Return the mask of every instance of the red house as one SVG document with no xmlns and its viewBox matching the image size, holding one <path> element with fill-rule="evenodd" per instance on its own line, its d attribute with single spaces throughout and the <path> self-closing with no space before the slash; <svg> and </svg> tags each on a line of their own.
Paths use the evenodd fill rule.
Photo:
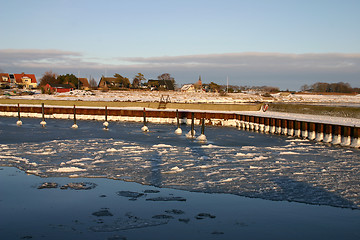
<svg viewBox="0 0 360 240">
<path fill-rule="evenodd" d="M 44 87 L 44 91 L 47 93 L 60 92 L 58 93 L 69 92 L 75 89 L 73 87 L 69 84 L 46 84 Z"/>
</svg>

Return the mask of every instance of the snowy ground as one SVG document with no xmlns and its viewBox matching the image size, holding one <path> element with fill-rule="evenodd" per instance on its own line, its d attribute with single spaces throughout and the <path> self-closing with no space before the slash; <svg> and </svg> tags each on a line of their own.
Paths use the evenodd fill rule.
<svg viewBox="0 0 360 240">
<path fill-rule="evenodd" d="M 139 91 L 111 91 L 107 92 L 95 91 L 88 91 L 76 90 L 69 93 L 57 93 L 52 95 L 44 94 L 40 94 L 17 96 L 10 96 L 10 98 L 17 99 L 32 99 L 55 100 L 76 100 L 80 99 L 84 101 L 143 101 L 156 102 L 160 101 L 161 97 L 169 95 L 171 102 L 182 103 L 237 103 L 260 102 L 285 102 L 308 103 L 337 104 L 354 105 L 360 106 L 360 95 L 326 95 L 304 94 L 296 94 L 280 93 L 274 94 L 270 97 L 264 97 L 258 93 L 230 93 L 225 96 L 221 96 L 217 93 L 189 93 L 179 92 Z M 1 96 L 1 98 L 5 98 L 5 96 Z"/>
</svg>

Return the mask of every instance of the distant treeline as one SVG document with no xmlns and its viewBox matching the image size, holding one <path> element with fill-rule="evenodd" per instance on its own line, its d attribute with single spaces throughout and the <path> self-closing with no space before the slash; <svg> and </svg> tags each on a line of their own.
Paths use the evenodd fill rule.
<svg viewBox="0 0 360 240">
<path fill-rule="evenodd" d="M 301 87 L 301 91 L 314 92 L 325 92 L 344 93 L 360 93 L 360 88 L 352 88 L 350 84 L 348 83 L 341 82 L 335 83 L 331 83 L 317 82 L 311 85 L 306 85 L 306 84 Z"/>
</svg>

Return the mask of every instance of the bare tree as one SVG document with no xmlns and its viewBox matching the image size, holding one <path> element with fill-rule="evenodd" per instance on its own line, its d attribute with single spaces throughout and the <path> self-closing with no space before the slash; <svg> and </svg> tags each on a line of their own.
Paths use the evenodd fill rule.
<svg viewBox="0 0 360 240">
<path fill-rule="evenodd" d="M 96 88 L 97 87 L 97 83 L 93 77 L 90 77 L 89 84 L 91 88 Z"/>
<path fill-rule="evenodd" d="M 43 86 L 45 86 L 47 84 L 58 84 L 59 82 L 59 80 L 57 78 L 57 74 L 53 72 L 51 71 L 52 70 L 45 72 L 40 80 L 40 84 L 38 85 Z"/>
</svg>

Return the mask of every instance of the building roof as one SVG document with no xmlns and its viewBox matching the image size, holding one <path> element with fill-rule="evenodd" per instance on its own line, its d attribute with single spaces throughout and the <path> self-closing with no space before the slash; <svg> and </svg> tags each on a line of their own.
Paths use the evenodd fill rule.
<svg viewBox="0 0 360 240">
<path fill-rule="evenodd" d="M 57 84 L 49 83 L 48 85 L 53 88 L 61 88 L 66 89 L 75 88 L 69 84 Z"/>
<path fill-rule="evenodd" d="M 103 77 L 99 80 L 101 80 L 109 82 L 113 82 L 117 79 L 114 77 Z"/>
<path fill-rule="evenodd" d="M 181 91 L 187 91 L 191 88 L 193 87 L 194 89 L 194 84 L 186 84 L 181 87 Z"/>
<path fill-rule="evenodd" d="M 0 81 L 3 81 L 3 77 L 5 77 L 9 80 L 7 81 L 10 81 L 10 77 L 8 73 L 0 73 Z"/>
<path fill-rule="evenodd" d="M 162 79 L 158 80 L 154 80 L 150 79 L 149 81 L 148 79 L 148 84 L 151 85 L 158 86 L 156 87 L 162 86 L 166 86 L 166 89 L 169 90 L 174 90 L 174 82 L 171 80 L 164 80 Z"/>
<path fill-rule="evenodd" d="M 82 86 L 85 87 L 90 87 L 90 85 L 87 78 L 79 78 L 79 80 Z"/>
<path fill-rule="evenodd" d="M 19 74 L 13 74 L 15 78 L 17 84 L 18 83 L 22 83 L 22 79 L 23 77 L 27 77 L 31 79 L 31 83 L 37 83 L 37 82 L 36 78 L 34 74 L 28 74 L 23 73 Z"/>
</svg>

